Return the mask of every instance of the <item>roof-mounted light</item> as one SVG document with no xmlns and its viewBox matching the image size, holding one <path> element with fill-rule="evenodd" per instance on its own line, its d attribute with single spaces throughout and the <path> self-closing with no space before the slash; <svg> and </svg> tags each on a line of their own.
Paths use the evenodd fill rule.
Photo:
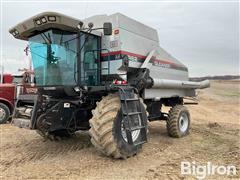
<svg viewBox="0 0 240 180">
<path fill-rule="evenodd" d="M 20 33 L 16 30 L 15 29 L 15 34 L 18 35 Z"/>
<path fill-rule="evenodd" d="M 11 33 L 14 37 L 15 36 L 19 35 L 19 30 L 18 32 L 15 28 Z"/>
<path fill-rule="evenodd" d="M 46 23 L 47 21 L 48 20 L 44 17 L 41 18 L 42 23 Z"/>
<path fill-rule="evenodd" d="M 48 21 L 55 22 L 56 20 L 56 16 L 48 16 Z"/>
<path fill-rule="evenodd" d="M 41 19 L 37 19 L 36 21 L 35 19 L 35 23 L 38 25 L 41 25 L 43 23 L 39 20 Z"/>
</svg>

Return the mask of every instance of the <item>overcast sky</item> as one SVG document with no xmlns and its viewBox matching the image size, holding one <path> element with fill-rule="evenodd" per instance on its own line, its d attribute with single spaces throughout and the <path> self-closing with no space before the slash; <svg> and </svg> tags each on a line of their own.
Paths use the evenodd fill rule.
<svg viewBox="0 0 240 180">
<path fill-rule="evenodd" d="M 1 29 L 3 45 L 3 60 L 5 72 L 17 73 L 18 69 L 28 65 L 26 56 L 23 51 L 27 44 L 26 42 L 14 39 L 8 32 L 9 28 L 30 17 L 44 11 L 54 11 L 58 12 L 81 19 L 98 14 L 112 14 L 118 12 L 122 13 L 154 28 L 158 31 L 161 46 L 171 54 L 186 65 L 189 69 L 190 76 L 222 75 L 227 74 L 239 74 L 239 6 L 238 2 L 196 2 L 148 3 L 96 3 L 84 2 L 74 3 L 67 2 L 49 3 L 51 2 L 31 3 L 3 2 L 3 7 L 2 16 L 3 20 Z"/>
</svg>

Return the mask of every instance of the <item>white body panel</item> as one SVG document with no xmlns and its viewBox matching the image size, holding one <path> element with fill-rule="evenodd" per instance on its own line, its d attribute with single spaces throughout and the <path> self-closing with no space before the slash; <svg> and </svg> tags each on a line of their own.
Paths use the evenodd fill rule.
<svg viewBox="0 0 240 180">
<path fill-rule="evenodd" d="M 105 22 L 111 22 L 113 26 L 113 35 L 109 36 L 102 36 L 102 48 L 110 50 L 111 54 L 115 54 L 118 60 L 111 60 L 110 65 L 110 74 L 117 74 L 118 70 L 122 65 L 121 59 L 118 58 L 117 54 L 127 55 L 129 60 L 129 67 L 137 68 L 141 67 L 142 63 L 150 51 L 155 50 L 154 57 L 150 61 L 148 67 L 150 70 L 150 76 L 155 79 L 166 79 L 173 80 L 188 81 L 188 72 L 186 67 L 181 63 L 169 54 L 162 48 L 160 46 L 158 35 L 156 30 L 121 14 L 117 13 L 109 16 L 105 15 L 101 16 L 97 16 L 91 17 L 85 20 L 86 23 L 90 22 L 94 23 L 96 27 L 101 25 Z M 145 98 L 165 97 L 180 96 L 194 96 L 195 94 L 193 90 L 177 89 L 167 89 L 155 88 L 153 89 L 146 89 L 144 94 Z M 107 67 L 107 61 L 101 63 L 103 67 Z M 102 74 L 106 74 L 106 71 L 102 71 Z M 115 31 L 118 31 L 118 34 L 115 34 Z"/>
</svg>

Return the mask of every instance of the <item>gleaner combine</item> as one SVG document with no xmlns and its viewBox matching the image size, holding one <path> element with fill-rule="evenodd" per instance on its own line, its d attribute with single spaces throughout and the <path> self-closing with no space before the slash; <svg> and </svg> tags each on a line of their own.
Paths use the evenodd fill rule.
<svg viewBox="0 0 240 180">
<path fill-rule="evenodd" d="M 197 82 L 189 82 L 188 77 L 188 68 L 181 63 L 159 46 L 158 34 L 156 30 L 121 14 L 117 13 L 109 16 L 105 15 L 93 16 L 82 21 L 62 14 L 51 12 L 46 12 L 37 15 L 20 23 L 8 31 L 16 38 L 28 41 L 32 58 L 39 96 L 36 107 L 33 112 L 34 117 L 30 122 L 30 128 L 35 130 L 45 138 L 56 139 L 66 136 L 70 136 L 78 130 L 89 130 L 92 144 L 103 153 L 114 158 L 127 158 L 138 153 L 143 144 L 147 142 L 148 121 L 159 120 L 166 120 L 167 129 L 170 136 L 178 138 L 188 134 L 190 125 L 190 113 L 184 105 L 185 97 L 193 98 L 196 96 L 195 89 L 209 87 L 209 81 Z M 164 113 L 160 110 L 163 105 L 172 107 L 169 113 Z"/>
</svg>

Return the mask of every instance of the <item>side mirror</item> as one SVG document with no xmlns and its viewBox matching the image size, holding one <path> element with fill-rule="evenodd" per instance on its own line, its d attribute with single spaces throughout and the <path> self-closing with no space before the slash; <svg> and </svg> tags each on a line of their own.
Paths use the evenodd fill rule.
<svg viewBox="0 0 240 180">
<path fill-rule="evenodd" d="M 108 22 L 105 22 L 103 25 L 103 29 L 104 35 L 112 35 L 112 23 Z"/>
</svg>

